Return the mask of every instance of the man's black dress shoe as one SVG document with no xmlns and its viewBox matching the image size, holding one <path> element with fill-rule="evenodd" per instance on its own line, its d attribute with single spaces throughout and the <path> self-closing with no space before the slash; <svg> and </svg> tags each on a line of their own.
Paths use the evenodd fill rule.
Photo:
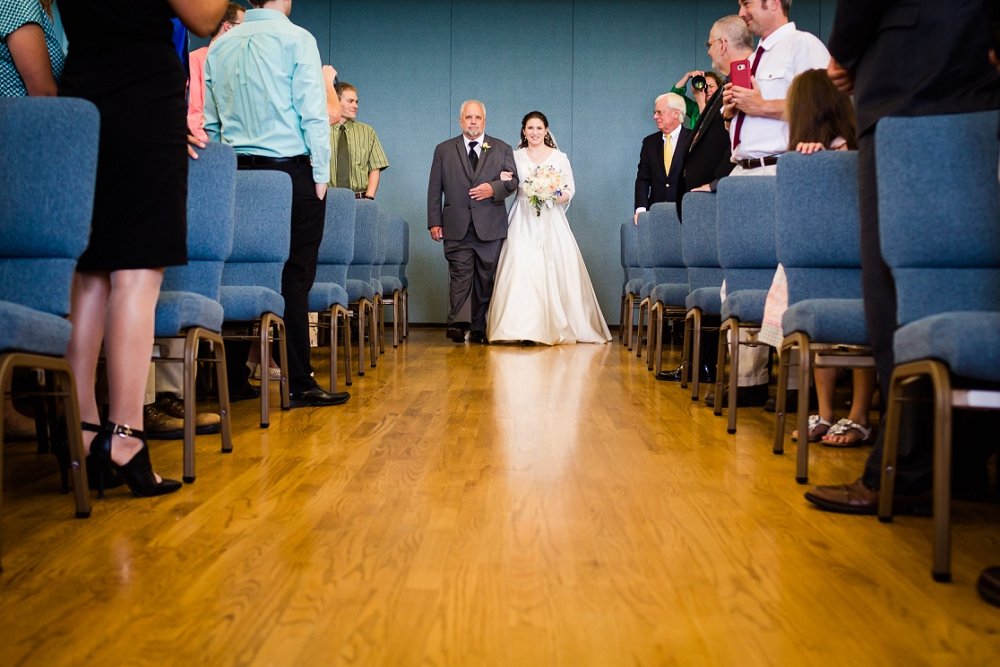
<svg viewBox="0 0 1000 667">
<path fill-rule="evenodd" d="M 292 392 L 289 394 L 290 402 L 290 407 L 294 408 L 301 407 L 320 407 L 340 405 L 347 402 L 350 398 L 349 392 L 338 392 L 334 393 L 328 392 L 317 386 L 306 391 L 300 392 Z"/>
<path fill-rule="evenodd" d="M 446 337 L 457 343 L 461 343 L 465 341 L 465 338 L 467 327 L 460 324 L 456 324 L 448 327 L 446 333 Z"/>
<path fill-rule="evenodd" d="M 654 377 L 658 380 L 669 382 L 680 382 L 682 374 L 683 366 L 681 366 L 672 371 L 662 371 Z M 703 365 L 700 370 L 699 383 L 714 383 L 715 378 L 708 365 Z"/>
<path fill-rule="evenodd" d="M 763 384 L 753 386 L 737 388 L 737 401 L 739 407 L 760 407 L 766 404 L 769 396 L 768 385 Z M 704 400 L 706 406 L 715 407 L 715 393 L 713 388 L 706 396 Z M 724 388 L 722 406 L 728 408 L 728 391 Z"/>
<path fill-rule="evenodd" d="M 470 333 L 469 340 L 470 342 L 480 344 L 489 344 L 489 341 L 485 333 L 480 331 L 473 331 Z"/>
<path fill-rule="evenodd" d="M 991 605 L 1000 607 L 1000 567 L 994 566 L 985 569 L 981 574 L 977 582 L 977 589 L 981 598 Z"/>
<path fill-rule="evenodd" d="M 231 403 L 237 402 L 242 400 L 259 399 L 260 395 L 260 390 L 249 383 L 247 380 L 244 379 L 238 383 L 230 382 L 229 391 L 229 398 Z"/>
</svg>

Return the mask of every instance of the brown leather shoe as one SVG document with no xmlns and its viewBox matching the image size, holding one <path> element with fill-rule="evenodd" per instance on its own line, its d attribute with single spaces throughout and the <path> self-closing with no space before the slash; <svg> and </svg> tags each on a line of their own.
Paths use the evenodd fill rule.
<svg viewBox="0 0 1000 667">
<path fill-rule="evenodd" d="M 208 412 L 198 412 L 196 415 L 196 433 L 200 435 L 218 433 L 221 427 L 221 418 L 219 414 Z M 162 394 L 157 400 L 155 404 L 159 409 L 168 415 L 183 421 L 184 417 L 184 403 L 172 394 Z"/>
<path fill-rule="evenodd" d="M 143 429 L 147 435 L 147 439 L 154 440 L 170 440 L 183 438 L 183 420 L 173 417 L 162 410 L 155 404 L 144 405 L 144 422 Z"/>
<path fill-rule="evenodd" d="M 862 515 L 877 515 L 880 495 L 878 491 L 870 489 L 864 485 L 861 478 L 851 484 L 830 486 L 816 486 L 805 494 L 805 498 L 822 510 L 840 513 Z M 931 516 L 932 491 L 928 491 L 917 495 L 907 495 L 895 494 L 893 501 L 893 514 L 914 514 L 924 516 Z"/>
<path fill-rule="evenodd" d="M 981 574 L 977 582 L 977 590 L 982 599 L 991 605 L 1000 607 L 1000 567 L 994 566 L 985 569 Z"/>
</svg>

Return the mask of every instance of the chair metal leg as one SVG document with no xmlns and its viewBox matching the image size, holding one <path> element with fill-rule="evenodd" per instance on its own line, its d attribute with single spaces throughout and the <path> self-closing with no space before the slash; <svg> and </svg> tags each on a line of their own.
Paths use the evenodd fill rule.
<svg viewBox="0 0 1000 667">
<path fill-rule="evenodd" d="M 80 425 L 81 421 L 75 383 L 71 368 L 66 360 L 56 359 L 63 368 L 51 368 L 53 376 L 53 383 L 56 390 L 62 396 L 63 408 L 67 421 L 68 442 L 71 460 L 70 464 L 74 481 L 75 514 L 77 518 L 88 518 L 91 514 L 85 458 L 85 452 Z M 6 389 L 10 379 L 0 382 L 0 386 Z"/>
<path fill-rule="evenodd" d="M 348 387 L 352 385 L 352 358 L 351 331 L 350 322 L 353 313 L 349 310 L 346 310 L 342 313 L 344 321 L 343 339 L 344 357 L 345 383 Z"/>
<path fill-rule="evenodd" d="M 734 318 L 730 318 L 732 323 L 730 330 L 730 357 L 729 362 L 730 366 L 729 381 L 728 422 L 727 432 L 733 435 L 736 431 L 736 425 L 738 409 L 737 401 L 738 389 L 739 367 L 739 345 L 740 323 Z"/>
<path fill-rule="evenodd" d="M 360 299 L 358 303 L 358 376 L 364 376 L 365 372 L 365 347 L 366 343 L 367 305 L 368 303 L 366 299 Z"/>
<path fill-rule="evenodd" d="M 632 329 L 634 321 L 635 299 L 635 295 L 631 293 L 627 295 L 626 318 L 626 325 L 625 338 L 623 343 L 630 352 L 633 348 L 633 342 Z"/>
<path fill-rule="evenodd" d="M 374 302 L 371 306 L 371 310 L 369 319 L 370 333 L 369 343 L 370 347 L 370 366 L 374 369 L 377 365 L 377 359 L 378 355 L 376 349 L 378 338 L 378 320 Z M 380 297 L 376 296 L 376 302 L 380 304 Z"/>
<path fill-rule="evenodd" d="M 654 343 L 656 335 L 656 326 L 657 322 L 655 318 L 655 312 L 660 312 L 660 318 L 659 322 L 662 323 L 662 304 L 654 304 L 650 303 L 649 308 L 649 320 L 647 326 L 647 331 L 646 338 L 647 342 L 646 349 L 646 360 L 647 370 L 652 370 L 653 364 Z"/>
<path fill-rule="evenodd" d="M 404 339 L 408 338 L 408 326 L 409 322 L 408 311 L 408 290 L 404 287 L 401 293 L 402 305 L 402 338 Z"/>
<path fill-rule="evenodd" d="M 788 375 L 790 371 L 791 348 L 794 343 L 791 337 L 785 337 L 779 350 L 778 387 L 776 401 L 776 418 L 773 453 L 779 455 L 784 453 L 785 420 L 786 415 Z"/>
<path fill-rule="evenodd" d="M 655 358 L 653 366 L 653 370 L 656 375 L 662 372 L 662 357 L 664 314 L 662 306 L 658 311 L 657 316 L 656 339 Z"/>
<path fill-rule="evenodd" d="M 183 368 L 184 406 L 183 435 L 183 474 L 182 478 L 185 483 L 193 483 L 195 479 L 195 440 L 196 418 L 196 390 L 195 386 L 196 370 L 196 359 L 198 347 L 198 328 L 192 328 L 186 334 L 185 340 Z M 261 357 L 262 385 L 268 381 L 267 373 L 268 365 L 267 358 Z"/>
<path fill-rule="evenodd" d="M 620 313 L 619 325 L 618 330 L 618 336 L 619 340 L 623 340 L 623 334 L 625 323 L 625 310 L 627 298 L 627 294 L 623 293 L 621 296 Z"/>
<path fill-rule="evenodd" d="M 377 322 L 376 329 L 377 333 L 379 354 L 384 354 L 385 351 L 384 346 L 385 321 L 384 317 L 385 313 L 385 302 L 381 295 L 376 295 L 376 299 L 375 308 L 377 316 Z"/>
<path fill-rule="evenodd" d="M 269 428 L 269 404 L 268 400 L 270 382 L 267 373 L 268 365 L 271 359 L 271 346 L 270 335 L 271 313 L 265 313 L 262 317 L 259 324 L 259 333 L 260 361 L 262 365 L 260 395 L 260 428 Z"/>
<path fill-rule="evenodd" d="M 726 338 L 725 334 L 731 325 L 732 320 L 726 320 L 720 327 L 718 346 L 715 401 L 713 410 L 715 416 L 721 416 L 722 412 L 722 405 L 723 383 L 725 375 L 727 347 Z"/>
<path fill-rule="evenodd" d="M 934 547 L 932 577 L 937 582 L 946 583 L 951 581 L 950 561 L 951 549 L 950 516 L 952 454 L 952 393 L 949 373 L 946 367 L 938 362 L 928 362 L 929 369 L 934 389 L 935 411 L 933 510 L 934 520 Z"/>
<path fill-rule="evenodd" d="M 648 298 L 647 298 L 640 301 L 638 309 L 637 324 L 635 335 L 636 339 L 634 348 L 636 353 L 636 357 L 641 359 L 642 355 L 642 332 L 644 324 L 644 316 L 648 309 L 650 303 Z"/>
<path fill-rule="evenodd" d="M 810 338 L 803 334 L 799 334 L 798 339 L 799 364 L 798 369 L 799 391 L 798 416 L 798 428 L 796 481 L 801 484 L 806 484 L 808 480 L 808 467 L 809 441 L 808 434 L 809 392 L 812 363 L 812 355 Z"/>
<path fill-rule="evenodd" d="M 330 309 L 329 353 L 329 358 L 330 378 L 329 382 L 330 392 L 336 392 L 338 381 L 337 359 L 339 324 L 339 319 L 342 311 L 342 307 L 338 305 L 333 305 Z"/>
<path fill-rule="evenodd" d="M 280 391 L 280 406 L 282 410 L 288 410 L 291 408 L 290 403 L 288 373 L 287 346 L 285 324 L 282 318 L 274 317 L 279 333 L 279 355 L 281 370 Z"/>
<path fill-rule="evenodd" d="M 692 349 L 690 361 L 691 369 L 692 394 L 691 397 L 692 401 L 698 401 L 700 397 L 700 378 L 701 356 L 702 315 L 701 310 L 696 308 L 691 311 L 692 321 Z"/>
<path fill-rule="evenodd" d="M 690 311 L 685 315 L 684 326 L 684 333 L 682 345 L 681 378 L 681 389 L 687 389 L 689 382 L 689 373 L 692 367 L 690 361 L 691 329 L 692 321 Z"/>
<path fill-rule="evenodd" d="M 215 360 L 216 374 L 220 411 L 222 443 L 222 452 L 231 453 L 233 448 L 232 441 L 230 400 L 228 388 L 226 360 L 224 342 L 221 336 L 211 332 L 205 335 L 211 342 Z"/>
<path fill-rule="evenodd" d="M 392 332 L 393 336 L 393 348 L 398 348 L 400 341 L 401 300 L 400 291 L 394 291 L 392 299 L 393 319 L 393 328 Z"/>
<path fill-rule="evenodd" d="M 892 499 L 894 495 L 895 481 L 898 452 L 899 429 L 901 416 L 902 388 L 905 378 L 897 366 L 890 381 L 889 395 L 886 400 L 886 410 L 883 443 L 883 454 L 878 517 L 881 522 L 886 523 L 893 521 L 893 508 Z"/>
</svg>

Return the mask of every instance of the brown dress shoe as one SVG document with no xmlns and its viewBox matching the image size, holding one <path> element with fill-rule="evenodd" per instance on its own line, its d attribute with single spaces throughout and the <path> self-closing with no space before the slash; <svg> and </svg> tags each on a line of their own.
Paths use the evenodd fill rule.
<svg viewBox="0 0 1000 667">
<path fill-rule="evenodd" d="M 981 574 L 977 582 L 977 590 L 982 599 L 991 605 L 1000 607 L 1000 567 L 994 566 L 985 569 Z"/>
<path fill-rule="evenodd" d="M 865 486 L 860 478 L 851 484 L 830 486 L 816 486 L 805 494 L 805 498 L 822 510 L 840 513 L 862 515 L 875 515 L 878 511 L 880 493 Z M 931 515 L 932 492 L 928 491 L 917 495 L 907 495 L 895 494 L 893 501 L 893 514 L 915 514 L 923 516 Z"/>
<path fill-rule="evenodd" d="M 196 433 L 200 435 L 220 432 L 219 431 L 221 419 L 220 414 L 208 412 L 198 412 L 196 415 Z M 184 417 L 184 402 L 171 394 L 163 394 L 157 400 L 155 405 L 161 410 L 167 414 L 183 421 Z"/>
<path fill-rule="evenodd" d="M 147 435 L 147 439 L 154 440 L 171 440 L 183 438 L 183 420 L 173 417 L 162 410 L 155 404 L 144 405 L 144 422 L 143 429 Z"/>
</svg>

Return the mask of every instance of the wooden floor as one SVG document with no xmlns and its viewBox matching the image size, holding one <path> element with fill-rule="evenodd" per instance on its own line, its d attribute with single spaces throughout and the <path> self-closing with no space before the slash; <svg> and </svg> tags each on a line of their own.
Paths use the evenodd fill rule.
<svg viewBox="0 0 1000 667">
<path fill-rule="evenodd" d="M 71 496 L 59 496 L 56 463 L 26 443 L 9 444 L 4 454 L 0 612 L 0 665 L 876 665 L 972 665 L 1000 663 L 1000 611 L 979 601 L 974 581 L 982 567 L 1000 562 L 1000 505 L 956 503 L 953 585 L 930 580 L 931 520 L 906 516 L 887 526 L 870 517 L 832 515 L 813 510 L 794 481 L 794 445 L 783 458 L 770 453 L 773 417 L 757 409 L 741 411 L 739 434 L 729 437 L 723 420 L 675 386 L 658 382 L 620 346 L 523 347 L 454 345 L 438 330 L 413 330 L 409 340 L 351 387 L 353 398 L 345 407 L 281 412 L 275 405 L 269 430 L 259 430 L 255 402 L 234 405 L 234 454 L 220 454 L 218 435 L 198 438 L 197 481 L 167 498 L 135 499 L 123 488 L 97 502 L 90 520 L 73 519 Z M 813 483 L 848 482 L 857 476 L 868 450 L 835 451 L 815 446 L 811 464 Z M 157 442 L 151 446 L 158 472 L 180 479 L 181 443 Z"/>
</svg>

